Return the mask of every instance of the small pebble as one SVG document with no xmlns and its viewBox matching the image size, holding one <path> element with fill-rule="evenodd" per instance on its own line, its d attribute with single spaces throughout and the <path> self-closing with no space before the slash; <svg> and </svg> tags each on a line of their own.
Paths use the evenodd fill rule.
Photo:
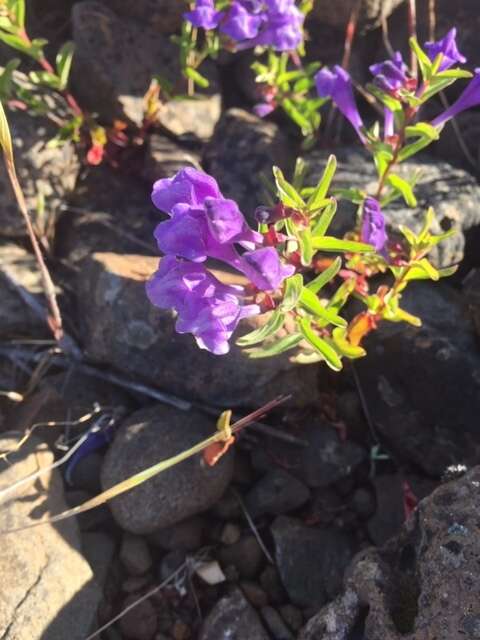
<svg viewBox="0 0 480 640">
<path fill-rule="evenodd" d="M 277 640 L 294 640 L 294 637 L 286 625 L 279 613 L 273 608 L 268 606 L 261 609 L 261 615 L 272 636 Z"/>
<path fill-rule="evenodd" d="M 144 600 L 131 609 L 123 615 L 119 622 L 120 629 L 124 637 L 130 640 L 152 640 L 156 634 L 157 628 L 157 618 L 155 609 L 152 603 L 148 600 Z M 138 597 L 131 595 L 123 603 L 122 608 L 125 608 L 138 600 Z"/>
<path fill-rule="evenodd" d="M 261 566 L 264 558 L 263 553 L 256 539 L 253 535 L 247 535 L 231 546 L 225 547 L 220 551 L 219 557 L 223 566 L 227 566 L 232 565 L 236 567 L 241 577 L 246 578 L 254 578 Z"/>
<path fill-rule="evenodd" d="M 282 617 L 285 622 L 293 631 L 298 632 L 301 628 L 304 622 L 303 617 L 301 610 L 294 606 L 295 605 L 287 604 L 279 607 L 279 611 Z"/>
<path fill-rule="evenodd" d="M 239 526 L 232 523 L 227 523 L 223 528 L 221 533 L 220 540 L 223 544 L 228 546 L 232 545 L 236 543 L 240 540 L 241 535 L 241 531 Z"/>
<path fill-rule="evenodd" d="M 268 604 L 268 597 L 264 590 L 256 582 L 250 581 L 244 581 L 240 583 L 240 587 L 248 601 L 249 601 L 251 605 L 258 609 L 260 609 Z"/>
<path fill-rule="evenodd" d="M 277 570 L 274 566 L 268 565 L 260 575 L 260 583 L 267 594 L 270 602 L 273 604 L 283 604 L 287 600 L 286 593 Z"/>
<path fill-rule="evenodd" d="M 153 562 L 151 554 L 145 539 L 141 537 L 125 533 L 123 537 L 120 552 L 120 560 L 130 575 L 136 576 L 145 574 L 152 566 Z"/>
</svg>

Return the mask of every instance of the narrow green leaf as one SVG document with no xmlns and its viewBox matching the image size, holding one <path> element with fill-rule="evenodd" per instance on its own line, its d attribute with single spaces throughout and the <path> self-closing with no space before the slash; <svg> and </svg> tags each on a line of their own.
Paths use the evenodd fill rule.
<svg viewBox="0 0 480 640">
<path fill-rule="evenodd" d="M 362 253 L 374 252 L 374 246 L 367 244 L 353 241 L 343 240 L 335 237 L 327 236 L 313 237 L 313 246 L 315 249 L 327 252 L 339 252 Z"/>
<path fill-rule="evenodd" d="M 437 269 L 429 262 L 427 258 L 423 258 L 415 263 L 415 267 L 419 268 L 425 272 L 429 279 L 436 281 L 440 280 L 440 275 Z"/>
<path fill-rule="evenodd" d="M 329 205 L 326 206 L 320 217 L 314 227 L 312 231 L 312 237 L 324 237 L 336 213 L 337 209 L 337 200 L 332 199 Z"/>
<path fill-rule="evenodd" d="M 300 231 L 297 237 L 299 242 L 301 262 L 303 266 L 309 266 L 311 265 L 314 252 L 312 241 L 312 237 L 310 229 L 305 229 Z"/>
<path fill-rule="evenodd" d="M 316 334 L 311 327 L 311 322 L 309 318 L 302 318 L 299 322 L 299 328 L 305 338 L 322 356 L 329 367 L 335 371 L 340 371 L 343 367 L 341 360 L 334 348 Z"/>
<path fill-rule="evenodd" d="M 57 73 L 60 79 L 60 90 L 65 90 L 68 84 L 68 83 L 75 47 L 74 43 L 70 41 L 65 43 L 60 49 L 56 57 L 56 63 Z"/>
<path fill-rule="evenodd" d="M 300 297 L 303 286 L 303 276 L 300 274 L 295 274 L 285 280 L 285 291 L 283 299 L 280 305 L 280 309 L 284 312 L 288 312 L 295 308 Z"/>
<path fill-rule="evenodd" d="M 439 136 L 439 133 L 437 129 L 428 123 L 424 122 L 420 122 L 413 125 L 405 127 L 405 133 L 407 138 L 414 137 L 426 137 L 433 141 L 434 140 L 438 140 Z"/>
<path fill-rule="evenodd" d="M 279 197 L 283 204 L 289 207 L 296 209 L 303 210 L 305 206 L 305 203 L 297 191 L 285 178 L 280 168 L 274 166 L 272 170 L 274 175 Z"/>
<path fill-rule="evenodd" d="M 316 294 L 329 282 L 337 275 L 340 270 L 342 265 L 342 261 L 340 257 L 337 257 L 328 268 L 321 273 L 314 279 L 306 285 L 309 290 Z"/>
<path fill-rule="evenodd" d="M 387 179 L 387 183 L 393 188 L 397 190 L 403 197 L 407 205 L 412 208 L 417 206 L 417 201 L 415 196 L 413 192 L 412 186 L 404 179 L 399 176 L 394 174 L 390 174 Z"/>
<path fill-rule="evenodd" d="M 60 78 L 57 76 L 47 71 L 32 71 L 28 74 L 30 79 L 34 84 L 46 86 L 55 89 L 60 90 Z"/>
<path fill-rule="evenodd" d="M 267 323 L 263 326 L 237 339 L 236 344 L 242 347 L 249 346 L 261 342 L 270 336 L 275 334 L 283 325 L 285 318 L 284 314 L 280 310 L 276 310 L 272 314 Z"/>
<path fill-rule="evenodd" d="M 348 340 L 346 336 L 346 330 L 339 328 L 335 328 L 332 333 L 332 340 L 335 347 L 341 355 L 349 358 L 350 359 L 355 359 L 363 357 L 366 355 L 366 351 L 361 347 L 352 345 Z"/>
<path fill-rule="evenodd" d="M 423 80 L 429 80 L 432 64 L 428 56 L 423 50 L 418 43 L 417 39 L 414 37 L 409 38 L 409 44 L 418 61 L 422 74 Z"/>
<path fill-rule="evenodd" d="M 300 302 L 303 307 L 328 324 L 330 324 L 341 327 L 346 327 L 348 322 L 336 314 L 335 310 L 329 309 L 323 306 L 316 294 L 308 288 L 304 287 L 300 296 Z"/>
<path fill-rule="evenodd" d="M 307 208 L 310 213 L 320 208 L 320 202 L 325 199 L 329 189 L 337 167 L 336 157 L 333 155 L 329 155 L 325 169 L 322 176 L 307 203 Z"/>
<path fill-rule="evenodd" d="M 302 341 L 303 337 L 301 333 L 294 333 L 296 334 L 291 334 L 266 348 L 261 348 L 247 351 L 249 357 L 253 359 L 265 358 L 278 355 L 297 346 Z"/>
<path fill-rule="evenodd" d="M 187 67 L 184 69 L 184 73 L 187 78 L 190 79 L 201 88 L 208 88 L 210 83 L 207 78 L 200 74 L 197 70 L 191 67 Z"/>
</svg>

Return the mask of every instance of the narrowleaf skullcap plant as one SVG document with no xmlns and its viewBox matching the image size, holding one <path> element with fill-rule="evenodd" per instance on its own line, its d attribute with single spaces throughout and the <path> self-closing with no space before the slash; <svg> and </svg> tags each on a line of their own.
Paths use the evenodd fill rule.
<svg viewBox="0 0 480 640">
<path fill-rule="evenodd" d="M 323 361 L 336 372 L 342 368 L 342 360 L 364 357 L 363 338 L 383 321 L 406 322 L 418 327 L 422 321 L 401 308 L 401 296 L 410 281 L 440 278 L 454 273 L 456 266 L 437 270 L 427 258 L 428 253 L 455 230 L 433 236 L 434 211 L 429 209 L 419 234 L 404 226 L 387 232 L 384 208 L 401 197 L 409 207 L 417 206 L 414 190 L 416 175 L 410 181 L 394 173 L 395 167 L 439 138 L 444 123 L 468 107 L 480 104 L 480 69 L 455 103 L 431 122 L 420 121 L 418 115 L 425 102 L 460 78 L 472 78 L 472 73 L 454 66 L 466 60 L 456 47 L 454 28 L 441 41 L 426 43 L 423 50 L 413 37 L 409 43 L 422 75 L 418 79 L 399 54 L 370 67 L 373 78 L 366 90 L 382 104 L 384 115 L 383 130 L 378 122 L 367 129 L 357 107 L 352 82 L 347 71 L 338 66 L 309 72 L 320 99 L 315 110 L 329 98 L 354 128 L 361 142 L 371 154 L 378 173 L 378 185 L 372 194 L 358 189 L 330 189 L 336 168 L 335 156 L 331 156 L 317 185 L 304 185 L 305 164 L 298 158 L 292 183 L 274 166 L 277 205 L 257 207 L 258 230 L 250 229 L 236 202 L 223 197 L 213 177 L 188 167 L 172 178 L 156 181 L 151 198 L 156 206 L 171 217 L 158 225 L 155 235 L 159 249 L 165 256 L 146 289 L 151 302 L 162 309 L 172 308 L 177 312 L 176 331 L 193 335 L 199 347 L 218 355 L 228 353 L 231 338 L 241 319 L 269 311 L 267 323 L 236 341 L 255 359 L 294 350 L 293 360 L 302 363 Z M 300 34 L 303 22 L 293 1 L 221 1 L 197 0 L 193 9 L 184 15 L 189 24 L 227 36 L 238 47 L 264 45 L 283 51 L 289 41 L 299 48 L 302 38 L 281 39 L 272 26 L 281 24 Z M 350 201 L 358 206 L 357 224 L 342 238 L 327 234 L 340 198 Z M 244 275 L 249 283 L 243 287 L 226 285 L 212 275 L 205 264 L 208 257 L 220 260 Z M 285 76 L 288 54 L 279 61 L 270 51 L 270 63 Z M 353 298 L 365 308 L 353 316 L 347 304 Z M 274 100 L 258 105 L 256 112 L 267 115 Z M 272 96 L 284 95 L 281 82 L 269 88 Z M 279 76 L 273 73 L 269 80 L 275 83 Z M 262 79 L 271 71 L 262 69 Z M 305 126 L 305 136 L 314 130 Z"/>
</svg>

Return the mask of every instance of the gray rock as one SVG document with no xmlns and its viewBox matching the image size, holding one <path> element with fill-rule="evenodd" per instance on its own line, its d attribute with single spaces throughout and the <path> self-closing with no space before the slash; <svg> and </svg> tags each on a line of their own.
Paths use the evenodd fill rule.
<svg viewBox="0 0 480 640">
<path fill-rule="evenodd" d="M 258 573 L 264 558 L 262 549 L 256 539 L 252 534 L 244 537 L 237 542 L 220 550 L 219 557 L 222 564 L 225 568 L 232 565 L 238 570 L 239 575 L 243 578 L 254 578 Z"/>
<path fill-rule="evenodd" d="M 0 245 L 0 297 L 2 301 L 2 312 L 0 322 L 0 334 L 3 338 L 28 336 L 35 335 L 35 337 L 48 336 L 48 327 L 46 323 L 47 312 L 41 276 L 34 256 L 19 246 L 9 243 Z"/>
<path fill-rule="evenodd" d="M 322 610 L 311 619 L 298 640 L 349 640 L 358 622 L 363 618 L 364 637 L 370 640 L 428 640 L 433 637 L 442 640 L 473 640 L 478 638 L 480 615 L 478 605 L 480 594 L 475 568 L 480 548 L 480 535 L 477 524 L 477 516 L 480 505 L 480 467 L 476 467 L 462 478 L 442 485 L 428 497 L 421 501 L 399 535 L 382 548 L 366 550 L 357 556 L 348 571 L 345 592 L 338 600 Z"/>
<path fill-rule="evenodd" d="M 353 635 L 356 623 L 361 618 L 361 611 L 359 603 L 359 598 L 355 591 L 347 589 L 344 593 L 333 601 L 322 608 L 320 612 L 308 621 L 298 637 L 298 640 L 357 640 L 361 640 L 362 636 Z"/>
<path fill-rule="evenodd" d="M 147 544 L 144 538 L 126 533 L 123 537 L 120 552 L 120 560 L 130 575 L 136 576 L 147 573 L 153 564 L 153 560 Z"/>
<path fill-rule="evenodd" d="M 468 309 L 474 325 L 477 336 L 480 336 L 480 269 L 474 269 L 468 274 L 463 283 L 463 290 Z"/>
<path fill-rule="evenodd" d="M 247 640 L 268 640 L 269 638 L 256 612 L 248 603 L 240 591 L 235 590 L 232 594 L 220 600 L 214 607 L 205 620 L 199 635 L 199 640 Z"/>
<path fill-rule="evenodd" d="M 157 630 L 157 613 L 154 605 L 151 600 L 146 599 L 132 608 L 120 619 L 119 626 L 123 637 L 133 640 L 153 640 Z M 125 599 L 122 608 L 126 608 L 138 600 L 138 595 L 132 594 Z"/>
<path fill-rule="evenodd" d="M 158 259 L 112 254 L 95 254 L 83 263 L 78 275 L 77 302 L 85 350 L 93 361 L 110 365 L 181 397 L 232 407 L 260 405 L 282 393 L 290 393 L 298 404 L 312 400 L 311 389 L 317 388 L 318 369 L 314 366 L 297 367 L 289 361 L 288 353 L 271 359 L 251 360 L 233 344 L 229 355 L 219 357 L 200 350 L 191 335 L 180 335 L 175 332 L 173 312 L 160 310 L 151 305 L 145 294 L 145 282 L 158 266 Z M 214 271 L 222 280 L 239 283 L 245 281 L 226 272 Z M 252 320 L 252 324 L 245 323 L 244 332 L 262 320 L 261 316 Z"/>
<path fill-rule="evenodd" d="M 81 554 L 79 533 L 74 518 L 53 525 L 45 524 L 34 530 L 24 530 L 3 536 L 3 550 L 0 556 L 0 571 L 5 585 L 0 602 L 0 635 L 5 640 L 30 640 L 36 638 L 84 640 L 95 621 L 96 609 L 100 599 L 100 593 L 89 565 Z M 26 485 L 14 499 L 10 498 L 0 509 L 0 530 L 5 531 L 66 510 L 61 479 L 55 470 L 46 473 L 32 485 Z M 40 467 L 47 467 L 53 463 L 53 454 L 33 436 L 18 452 L 10 455 L 8 463 L 1 461 L 0 486 L 4 488 L 36 471 Z M 19 441 L 11 435 L 5 435 L 0 442 L 0 451 L 9 451 Z"/>
<path fill-rule="evenodd" d="M 166 37 L 159 37 L 158 33 L 148 24 L 120 18 L 110 9 L 98 1 L 77 2 L 72 11 L 72 28 L 76 51 L 72 71 L 72 84 L 79 99 L 85 107 L 99 114 L 100 118 L 110 122 L 116 117 L 141 126 L 144 112 L 144 97 L 153 76 L 158 74 L 174 85 L 180 76 L 178 47 Z M 215 91 L 215 81 L 211 88 Z"/>
<path fill-rule="evenodd" d="M 288 463 L 289 473 L 298 477 L 311 488 L 326 487 L 350 475 L 366 458 L 366 454 L 362 447 L 349 440 L 344 442 L 340 440 L 337 429 L 325 421 L 316 419 L 298 429 L 298 436 L 309 443 L 307 447 L 292 447 L 278 441 L 270 443 L 269 450 L 274 456 L 279 456 Z"/>
<path fill-rule="evenodd" d="M 280 468 L 274 468 L 259 480 L 252 488 L 246 496 L 245 502 L 247 509 L 252 517 L 259 517 L 266 514 L 271 515 L 280 515 L 293 510 L 303 505 L 309 498 L 310 493 L 307 487 L 296 478 L 287 472 Z"/>
<path fill-rule="evenodd" d="M 82 549 L 83 554 L 87 560 L 93 572 L 96 581 L 99 586 L 103 588 L 105 584 L 107 577 L 115 552 L 115 542 L 111 536 L 104 532 L 100 531 L 93 531 L 91 532 L 83 532 L 81 537 Z"/>
<path fill-rule="evenodd" d="M 432 230 L 435 234 L 450 229 L 458 230 L 455 235 L 439 245 L 430 255 L 433 262 L 439 266 L 447 266 L 460 262 L 464 256 L 465 233 L 480 223 L 480 188 L 474 178 L 464 170 L 455 168 L 449 164 L 427 155 L 422 155 L 419 159 L 409 160 L 395 168 L 395 172 L 402 177 L 407 178 L 419 173 L 420 177 L 415 188 L 418 204 L 416 208 L 410 209 L 405 206 L 402 200 L 398 200 L 387 207 L 384 212 L 391 228 L 395 231 L 401 223 L 418 232 L 422 226 L 427 209 L 431 206 L 435 210 L 437 221 Z M 378 182 L 376 170 L 368 152 L 360 148 L 348 147 L 335 150 L 338 163 L 338 168 L 331 188 L 360 188 L 374 194 Z M 339 210 L 330 230 L 340 234 L 352 229 L 355 223 L 356 208 L 346 201 L 340 203 Z M 305 158 L 310 169 L 305 184 L 315 185 L 323 171 L 328 154 L 322 151 L 314 151 Z"/>
<path fill-rule="evenodd" d="M 160 548 L 166 551 L 171 551 L 179 549 L 185 551 L 193 551 L 202 546 L 205 532 L 207 528 L 207 523 L 203 517 L 199 516 L 195 516 L 176 524 L 156 531 L 149 535 L 148 539 L 151 544 Z"/>
<path fill-rule="evenodd" d="M 231 478 L 233 469 L 233 453 L 223 456 L 215 466 L 209 468 L 198 455 L 173 467 L 111 501 L 110 507 L 115 518 L 122 528 L 133 533 L 142 534 L 150 533 L 162 527 L 170 526 L 207 509 L 223 494 Z M 107 453 L 102 471 L 102 484 L 105 489 L 161 461 L 185 451 L 211 434 L 215 423 L 198 412 L 183 412 L 164 405 L 156 405 L 132 414 L 121 427 Z"/>
<path fill-rule="evenodd" d="M 330 4 L 321 2 L 314 3 L 313 15 L 324 23 L 334 27 L 346 27 L 352 15 L 352 12 L 358 4 L 357 0 L 337 0 L 337 2 Z M 401 4 L 404 0 L 361 0 L 360 5 L 359 21 L 361 26 L 371 28 L 381 25 L 382 16 L 388 18 L 395 8 Z"/>
<path fill-rule="evenodd" d="M 162 559 L 160 563 L 159 570 L 159 579 L 161 583 L 167 580 L 178 570 L 182 567 L 186 561 L 186 555 L 184 551 L 178 549 L 170 552 L 165 555 Z"/>
<path fill-rule="evenodd" d="M 250 223 L 254 222 L 254 212 L 257 206 L 266 203 L 265 189 L 262 179 L 262 175 L 267 181 L 272 182 L 272 166 L 276 165 L 286 171 L 291 167 L 295 155 L 292 151 L 290 142 L 274 123 L 265 121 L 236 107 L 225 112 L 216 126 L 214 134 L 205 151 L 204 158 L 205 167 L 217 180 L 224 195 L 235 200 Z"/>
<path fill-rule="evenodd" d="M 221 98 L 220 94 L 215 94 L 210 96 L 201 95 L 191 98 L 185 98 L 170 100 L 160 107 L 158 115 L 158 122 L 171 134 L 178 137 L 191 136 L 200 140 L 205 141 L 211 138 L 221 114 Z"/>
<path fill-rule="evenodd" d="M 150 201 L 151 183 L 147 185 L 140 179 L 112 170 L 108 165 L 101 165 L 90 170 L 82 177 L 74 194 L 68 203 L 57 225 L 55 250 L 56 256 L 74 266 L 84 258 L 97 251 L 111 251 L 119 253 L 152 255 L 156 249 L 153 231 L 161 218 L 161 214 Z"/>
<path fill-rule="evenodd" d="M 343 573 L 354 554 L 354 541 L 351 535 L 333 528 L 321 529 L 307 527 L 297 519 L 280 516 L 274 522 L 271 530 L 275 542 L 276 560 L 282 581 L 293 603 L 302 607 L 311 607 L 320 606 L 337 594 L 342 584 Z"/>
<path fill-rule="evenodd" d="M 150 26 L 156 33 L 169 35 L 174 33 L 180 29 L 182 22 L 182 15 L 185 11 L 185 3 L 178 0 L 138 0 L 135 2 L 126 2 L 123 0 L 102 0 L 106 5 L 118 15 L 128 19 L 141 22 Z"/>
<path fill-rule="evenodd" d="M 287 623 L 288 627 L 294 631 L 298 632 L 302 626 L 303 622 L 303 616 L 301 610 L 291 604 L 287 604 L 279 607 L 279 611 L 284 621 Z"/>
<path fill-rule="evenodd" d="M 369 519 L 367 527 L 371 540 L 375 545 L 380 546 L 384 544 L 391 538 L 398 533 L 405 519 L 403 500 L 403 495 L 402 478 L 397 474 L 392 475 L 384 475 L 375 477 L 373 483 L 375 490 L 377 507 L 373 516 Z"/>
<path fill-rule="evenodd" d="M 262 607 L 261 613 L 262 619 L 275 640 L 294 640 L 294 636 L 285 624 L 280 615 L 273 607 Z"/>
<path fill-rule="evenodd" d="M 454 464 L 474 464 L 480 454 L 480 435 L 477 428 L 477 418 L 480 407 L 480 362 L 472 324 L 461 296 L 454 290 L 440 283 L 413 283 L 404 293 L 402 307 L 423 319 L 423 326 L 419 329 L 390 324 L 386 324 L 364 342 L 369 357 L 358 363 L 357 369 L 370 413 L 377 430 L 388 449 L 399 463 L 413 464 L 430 476 L 440 477 L 448 466 Z"/>
<path fill-rule="evenodd" d="M 170 139 L 164 136 L 157 134 L 152 134 L 147 138 L 142 176 L 151 187 L 156 180 L 163 178 L 169 178 L 186 166 L 190 166 L 200 170 L 199 158 L 195 152 L 182 148 Z"/>
<path fill-rule="evenodd" d="M 64 201 L 73 191 L 80 168 L 80 164 L 73 143 L 68 143 L 62 146 L 49 147 L 48 142 L 57 134 L 57 129 L 47 118 L 33 117 L 27 112 L 8 112 L 8 118 L 11 132 L 17 175 L 25 197 L 28 211 L 41 230 L 48 230 L 57 218 Z M 0 235 L 10 237 L 26 237 L 25 223 L 21 215 L 6 170 L 0 173 Z M 44 198 L 45 217 L 41 219 L 36 213 L 38 209 L 38 199 L 41 194 Z"/>
</svg>

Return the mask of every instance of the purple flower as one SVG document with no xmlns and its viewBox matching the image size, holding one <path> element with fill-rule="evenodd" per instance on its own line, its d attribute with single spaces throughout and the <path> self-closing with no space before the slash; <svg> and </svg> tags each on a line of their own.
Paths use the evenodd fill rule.
<svg viewBox="0 0 480 640">
<path fill-rule="evenodd" d="M 386 139 L 394 135 L 394 116 L 393 112 L 389 109 L 385 107 L 384 110 L 384 138 Z"/>
<path fill-rule="evenodd" d="M 171 179 L 157 181 L 154 186 L 153 200 L 158 206 L 171 215 L 169 219 L 156 226 L 155 235 L 159 249 L 165 254 L 158 270 L 147 285 L 147 294 L 152 303 L 161 308 L 174 308 L 178 315 L 176 330 L 181 333 L 192 333 L 200 347 L 217 354 L 227 353 L 229 347 L 228 342 L 240 319 L 259 312 L 258 305 L 241 305 L 239 296 L 244 293 L 243 288 L 223 285 L 199 263 L 209 258 L 219 259 L 246 276 L 258 290 L 273 291 L 278 288 L 285 278 L 293 274 L 295 268 L 290 265 L 284 265 L 274 247 L 259 248 L 263 241 L 263 236 L 249 228 L 235 201 L 222 197 L 215 180 L 206 174 L 192 169 L 184 169 Z M 240 255 L 237 244 L 248 250 Z"/>
<path fill-rule="evenodd" d="M 443 71 L 450 68 L 457 63 L 466 63 L 466 58 L 458 50 L 456 43 L 456 36 L 457 32 L 456 28 L 452 28 L 443 39 L 435 42 L 426 42 L 424 47 L 428 56 L 433 63 L 438 54 L 442 54 L 442 59 L 440 64 L 439 71 Z"/>
<path fill-rule="evenodd" d="M 278 254 L 274 247 L 268 247 L 244 253 L 242 257 L 243 264 L 241 270 L 260 290 L 274 290 L 278 288 L 285 278 L 292 276 L 296 268 L 291 265 L 285 265 L 281 262 Z"/>
<path fill-rule="evenodd" d="M 378 253 L 383 250 L 388 239 L 384 214 L 381 210 L 379 202 L 375 198 L 367 197 L 363 204 L 363 208 L 361 230 L 361 238 L 362 242 L 373 245 Z"/>
<path fill-rule="evenodd" d="M 318 72 L 315 77 L 317 91 L 320 97 L 331 98 L 339 110 L 350 122 L 363 142 L 365 140 L 361 130 L 363 123 L 354 98 L 351 80 L 349 74 L 337 64 L 332 71 L 325 67 Z"/>
<path fill-rule="evenodd" d="M 449 120 L 467 109 L 480 104 L 480 68 L 476 68 L 474 76 L 458 99 L 445 111 L 434 119 L 431 124 L 434 126 L 442 125 Z"/>
<path fill-rule="evenodd" d="M 201 265 L 180 261 L 173 256 L 166 256 L 161 260 L 159 268 L 146 285 L 146 292 L 152 304 L 163 309 L 173 308 L 177 313 L 176 331 L 180 333 L 192 333 L 200 348 L 206 349 L 217 355 L 226 354 L 229 350 L 228 341 L 242 318 L 260 313 L 260 308 L 256 305 L 241 305 L 240 297 L 243 293 L 243 288 L 224 285 Z"/>
<path fill-rule="evenodd" d="M 183 17 L 193 25 L 198 28 L 202 28 L 208 30 L 215 29 L 218 25 L 224 14 L 223 12 L 215 11 L 214 0 L 197 0 L 194 10 L 183 14 Z"/>
<path fill-rule="evenodd" d="M 282 11 L 277 11 L 267 14 L 267 20 L 252 43 L 252 46 L 260 45 L 269 46 L 278 51 L 290 51 L 299 47 L 303 39 L 303 32 L 302 28 L 304 15 L 293 5 Z"/>
<path fill-rule="evenodd" d="M 228 12 L 225 19 L 220 26 L 220 31 L 237 41 L 241 41 L 251 39 L 257 36 L 261 24 L 263 20 L 262 16 L 251 13 L 243 6 L 237 2 L 234 2 Z"/>
<path fill-rule="evenodd" d="M 396 52 L 393 58 L 370 66 L 369 69 L 374 76 L 373 83 L 385 92 L 394 93 L 401 89 L 406 87 L 409 80 L 407 73 L 409 68 L 404 64 L 401 52 Z"/>
<path fill-rule="evenodd" d="M 211 197 L 215 198 L 222 197 L 217 182 L 210 176 L 193 168 L 188 167 L 178 172 L 173 178 L 162 179 L 155 182 L 153 186 L 152 199 L 155 206 L 162 211 L 171 215 L 175 206 L 181 204 L 193 206 L 203 203 L 206 197 Z"/>
<path fill-rule="evenodd" d="M 254 112 L 258 117 L 263 118 L 267 116 L 274 111 L 275 107 L 275 105 L 271 103 L 263 102 L 265 103 L 259 103 L 254 106 L 253 109 Z"/>
</svg>

